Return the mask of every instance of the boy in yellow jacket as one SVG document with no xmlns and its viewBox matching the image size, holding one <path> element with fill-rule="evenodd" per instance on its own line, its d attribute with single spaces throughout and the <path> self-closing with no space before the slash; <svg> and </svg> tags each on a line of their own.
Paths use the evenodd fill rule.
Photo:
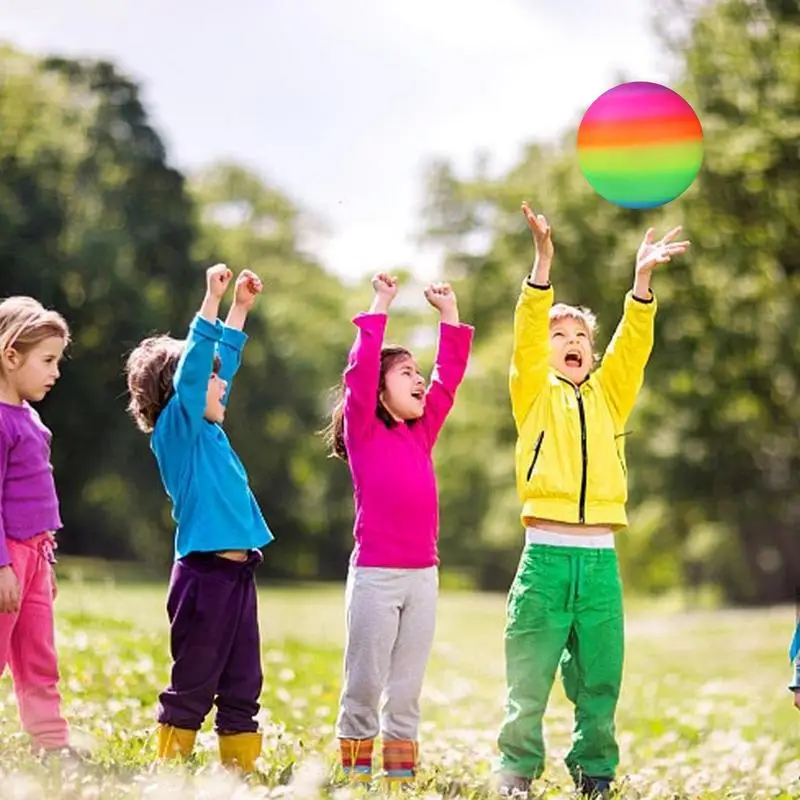
<svg viewBox="0 0 800 800">
<path fill-rule="evenodd" d="M 633 409 L 653 345 L 656 300 L 649 285 L 653 268 L 688 249 L 689 241 L 672 242 L 681 228 L 675 228 L 655 243 L 649 229 L 637 253 L 634 286 L 625 298 L 623 316 L 599 367 L 593 372 L 595 319 L 589 310 L 555 303 L 549 274 L 554 252 L 548 221 L 523 204 L 522 209 L 536 244 L 536 263 L 523 284 L 515 312 L 513 353 L 510 371 L 510 396 L 518 437 L 516 448 L 516 479 L 527 540 L 509 596 L 505 643 L 507 686 L 506 716 L 499 735 L 498 785 L 502 795 L 528 792 L 531 781 L 543 774 L 545 758 L 542 720 L 559 663 L 566 695 L 575 706 L 574 742 L 565 760 L 578 789 L 588 797 L 608 794 L 618 763 L 615 716 L 622 675 L 624 644 L 622 591 L 613 533 L 626 526 L 627 474 L 624 446 L 625 424 Z"/>
</svg>

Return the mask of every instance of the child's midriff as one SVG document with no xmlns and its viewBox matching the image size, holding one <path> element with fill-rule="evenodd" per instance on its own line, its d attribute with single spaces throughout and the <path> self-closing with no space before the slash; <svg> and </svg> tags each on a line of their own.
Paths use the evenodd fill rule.
<svg viewBox="0 0 800 800">
<path fill-rule="evenodd" d="M 229 560 L 243 562 L 248 559 L 248 551 L 244 550 L 230 550 L 226 551 L 218 551 L 215 555 Z"/>
<path fill-rule="evenodd" d="M 606 534 L 613 532 L 614 528 L 610 525 L 585 525 L 565 523 L 556 521 L 525 517 L 525 525 L 529 527 L 534 527 L 554 533 L 581 536 L 594 536 Z"/>
</svg>

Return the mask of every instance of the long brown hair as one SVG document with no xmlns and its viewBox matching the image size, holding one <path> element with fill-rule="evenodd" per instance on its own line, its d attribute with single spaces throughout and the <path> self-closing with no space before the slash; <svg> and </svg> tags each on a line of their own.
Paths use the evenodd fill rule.
<svg viewBox="0 0 800 800">
<path fill-rule="evenodd" d="M 334 391 L 334 404 L 329 425 L 322 431 L 327 446 L 330 452 L 328 457 L 337 458 L 347 462 L 348 456 L 344 438 L 344 404 L 345 388 L 344 377 Z M 385 377 L 387 372 L 398 360 L 413 356 L 407 348 L 395 345 L 389 345 L 382 348 L 380 356 L 380 374 L 378 390 L 376 397 L 376 415 L 389 429 L 397 423 L 380 401 L 380 394 L 385 388 Z"/>
</svg>

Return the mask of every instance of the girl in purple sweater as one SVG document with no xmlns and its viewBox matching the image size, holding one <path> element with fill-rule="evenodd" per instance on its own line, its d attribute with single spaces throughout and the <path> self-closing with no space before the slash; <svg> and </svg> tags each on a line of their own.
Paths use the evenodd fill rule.
<svg viewBox="0 0 800 800">
<path fill-rule="evenodd" d="M 371 308 L 353 319 L 358 330 L 343 378 L 340 400 L 334 409 L 327 436 L 333 455 L 348 463 L 354 486 L 355 518 L 353 550 L 346 589 L 346 638 L 343 687 L 337 724 L 342 766 L 348 776 L 360 781 L 371 781 L 374 738 L 382 734 L 383 776 L 390 780 L 413 780 L 418 761 L 419 698 L 434 633 L 438 587 L 438 495 L 431 453 L 465 373 L 473 337 L 473 327 L 460 323 L 455 294 L 447 284 L 435 284 L 425 289 L 425 298 L 440 314 L 438 350 L 431 382 L 428 388 L 411 353 L 403 347 L 383 346 L 388 310 L 398 291 L 397 279 L 381 274 L 372 279 L 375 295 Z"/>
<path fill-rule="evenodd" d="M 31 297 L 13 297 L 0 302 L 0 674 L 10 665 L 22 726 L 31 737 L 35 752 L 52 753 L 69 749 L 68 726 L 60 711 L 59 672 L 54 639 L 53 601 L 56 589 L 53 571 L 54 532 L 61 528 L 59 506 L 50 459 L 51 434 L 30 404 L 41 401 L 59 379 L 59 363 L 69 339 L 68 325 L 57 312 L 47 310 Z"/>
</svg>

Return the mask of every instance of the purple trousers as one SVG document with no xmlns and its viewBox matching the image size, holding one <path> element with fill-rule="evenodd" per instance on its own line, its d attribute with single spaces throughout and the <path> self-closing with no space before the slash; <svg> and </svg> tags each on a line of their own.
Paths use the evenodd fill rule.
<svg viewBox="0 0 800 800">
<path fill-rule="evenodd" d="M 220 734 L 258 731 L 257 716 L 263 681 L 254 569 L 262 560 L 260 552 L 254 551 L 246 562 L 235 562 L 211 553 L 194 553 L 176 561 L 173 567 L 167 603 L 167 610 L 171 628 L 170 647 L 173 662 L 169 687 L 159 695 L 158 723 L 188 730 L 199 730 L 214 704 L 217 708 L 215 730 Z"/>
</svg>

